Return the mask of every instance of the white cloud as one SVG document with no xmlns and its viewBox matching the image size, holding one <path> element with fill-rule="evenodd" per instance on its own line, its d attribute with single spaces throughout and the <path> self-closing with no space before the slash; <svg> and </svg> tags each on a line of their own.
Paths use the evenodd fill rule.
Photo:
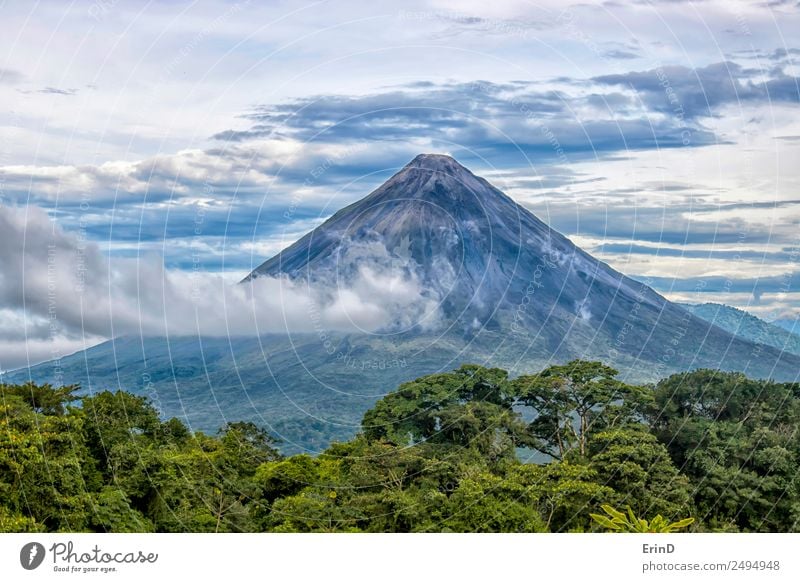
<svg viewBox="0 0 800 582">
<path fill-rule="evenodd" d="M 359 266 L 349 273 L 317 272 L 312 280 L 260 277 L 248 284 L 232 284 L 229 277 L 221 274 L 163 269 L 161 257 L 152 253 L 137 259 L 103 257 L 96 244 L 83 242 L 77 235 L 63 232 L 40 208 L 0 208 L 0 349 L 6 345 L 0 364 L 8 369 L 12 364 L 52 357 L 110 337 L 128 334 L 217 336 L 355 330 L 371 332 L 384 328 L 434 325 L 437 321 L 438 299 L 422 288 L 415 273 L 405 264 L 399 266 L 377 242 L 370 249 L 353 244 L 349 252 L 375 259 L 355 261 Z M 14 350 L 7 349 L 10 342 L 17 346 Z"/>
</svg>

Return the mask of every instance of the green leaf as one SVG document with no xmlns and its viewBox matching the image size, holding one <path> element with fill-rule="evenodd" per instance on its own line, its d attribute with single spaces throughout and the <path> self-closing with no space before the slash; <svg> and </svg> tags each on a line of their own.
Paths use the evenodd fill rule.
<svg viewBox="0 0 800 582">
<path fill-rule="evenodd" d="M 673 523 L 669 525 L 669 529 L 672 531 L 677 529 L 681 529 L 687 527 L 696 521 L 694 517 L 690 517 Z"/>
<path fill-rule="evenodd" d="M 600 506 L 605 512 L 614 518 L 621 520 L 625 520 L 625 515 L 610 505 L 605 504 Z"/>
<path fill-rule="evenodd" d="M 629 519 L 631 523 L 632 524 L 636 524 L 638 520 L 637 519 L 631 507 L 627 505 L 627 511 Z"/>
<path fill-rule="evenodd" d="M 590 514 L 590 517 L 603 527 L 617 531 L 621 530 L 622 527 L 605 516 L 600 515 L 596 514 Z"/>
</svg>

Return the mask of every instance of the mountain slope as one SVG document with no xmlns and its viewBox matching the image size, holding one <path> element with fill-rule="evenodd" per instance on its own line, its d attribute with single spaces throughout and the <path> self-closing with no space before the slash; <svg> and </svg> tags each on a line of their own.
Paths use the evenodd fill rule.
<svg viewBox="0 0 800 582">
<path fill-rule="evenodd" d="M 747 312 L 727 305 L 714 303 L 694 304 L 683 305 L 692 313 L 741 338 L 760 344 L 771 346 L 780 350 L 784 350 L 800 356 L 800 336 L 796 335 L 777 325 L 766 322 Z"/>
<path fill-rule="evenodd" d="M 348 283 L 356 270 L 368 264 L 380 267 L 401 265 L 408 275 L 418 275 L 424 288 L 437 298 L 447 321 L 460 320 L 465 326 L 492 325 L 510 319 L 526 295 L 538 295 L 526 316 L 536 325 L 572 322 L 576 314 L 586 321 L 593 316 L 590 298 L 609 293 L 599 303 L 595 317 L 602 317 L 613 295 L 661 310 L 666 300 L 596 260 L 483 179 L 476 176 L 447 155 L 420 155 L 369 196 L 339 211 L 325 223 L 253 271 L 245 281 L 262 276 L 288 275 L 315 283 Z M 360 249 L 371 244 L 370 254 L 359 253 L 358 260 L 350 260 L 354 246 Z"/>
<path fill-rule="evenodd" d="M 470 336 L 492 331 L 508 335 L 508 342 L 525 346 L 522 359 L 529 355 L 561 358 L 594 357 L 631 369 L 644 362 L 653 375 L 694 367 L 743 367 L 754 375 L 792 377 L 797 369 L 783 359 L 778 349 L 752 355 L 753 346 L 670 302 L 651 289 L 628 278 L 582 250 L 483 179 L 476 176 L 447 155 L 420 155 L 373 193 L 342 210 L 294 244 L 254 270 L 245 282 L 261 276 L 285 275 L 306 280 L 309 285 L 347 285 L 358 269 L 384 267 L 388 262 L 402 260 L 407 276 L 416 277 L 439 305 L 446 331 Z M 371 244 L 371 252 L 361 252 L 352 260 L 352 248 Z"/>
<path fill-rule="evenodd" d="M 794 335 L 800 335 L 800 319 L 796 318 L 793 319 L 789 318 L 784 319 L 779 319 L 771 321 L 771 325 L 776 326 L 788 331 Z"/>
<path fill-rule="evenodd" d="M 547 365 L 577 358 L 600 360 L 618 367 L 624 380 L 648 382 L 678 371 L 703 367 L 743 371 L 752 376 L 794 381 L 800 369 L 800 356 L 742 339 L 699 317 L 589 255 L 497 189 L 447 156 L 421 155 L 367 197 L 337 212 L 329 220 L 253 271 L 241 284 L 249 285 L 261 277 L 287 277 L 332 298 L 347 318 L 351 291 L 366 282 L 381 304 L 393 305 L 390 318 L 375 327 L 355 332 L 336 332 L 321 325 L 317 312 L 309 307 L 314 331 L 250 337 L 119 338 L 75 355 L 8 374 L 5 381 L 79 382 L 86 390 L 122 388 L 152 397 L 164 414 L 184 417 L 194 429 L 215 430 L 227 420 L 250 420 L 269 427 L 283 437 L 286 452 L 318 451 L 330 441 L 353 436 L 364 411 L 403 381 L 470 362 L 509 369 L 513 374 L 536 371 Z"/>
</svg>

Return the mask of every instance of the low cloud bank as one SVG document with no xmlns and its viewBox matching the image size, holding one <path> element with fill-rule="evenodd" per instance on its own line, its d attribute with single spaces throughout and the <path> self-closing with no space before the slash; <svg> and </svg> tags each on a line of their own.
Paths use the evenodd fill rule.
<svg viewBox="0 0 800 582">
<path fill-rule="evenodd" d="M 198 271 L 176 271 L 164 269 L 161 257 L 152 254 L 134 258 L 106 257 L 95 243 L 84 241 L 79 234 L 64 231 L 42 210 L 36 207 L 18 208 L 0 207 L 0 368 L 8 369 L 63 355 L 107 338 L 130 334 L 152 336 L 200 335 L 216 336 L 335 331 L 374 333 L 379 330 L 437 325 L 439 298 L 423 287 L 413 265 L 391 256 L 378 242 L 350 246 L 340 264 L 357 265 L 344 272 L 316 272 L 308 279 L 261 277 L 245 284 L 237 284 L 223 275 Z M 14 344 L 15 350 L 2 348 Z"/>
</svg>

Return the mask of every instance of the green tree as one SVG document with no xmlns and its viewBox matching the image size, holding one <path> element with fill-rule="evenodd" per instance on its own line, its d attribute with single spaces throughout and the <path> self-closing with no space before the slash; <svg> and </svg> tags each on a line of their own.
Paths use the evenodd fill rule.
<svg viewBox="0 0 800 582">
<path fill-rule="evenodd" d="M 650 398 L 648 391 L 644 387 L 628 385 L 616 379 L 618 371 L 601 363 L 576 360 L 564 365 L 552 366 L 538 374 L 520 377 L 513 381 L 514 392 L 520 403 L 532 409 L 536 416 L 528 428 L 533 448 L 556 459 L 563 459 L 570 450 L 576 449 L 581 456 L 585 455 L 589 438 L 593 432 L 638 421 Z"/>
<path fill-rule="evenodd" d="M 589 528 L 588 511 L 598 507 L 603 500 L 614 494 L 611 488 L 598 482 L 597 475 L 593 468 L 583 463 L 573 463 L 568 460 L 544 465 L 519 465 L 511 473 L 511 478 L 517 480 L 530 491 L 529 495 L 536 500 L 535 504 L 547 531 L 557 532 L 568 531 L 583 531 Z"/>
<path fill-rule="evenodd" d="M 750 379 L 742 374 L 705 370 L 674 375 L 660 382 L 655 389 L 655 402 L 649 416 L 651 426 L 658 439 L 666 446 L 674 462 L 689 479 L 698 518 L 704 526 L 714 530 L 769 531 L 797 531 L 800 523 L 800 481 L 795 477 L 800 463 L 800 403 L 797 385 Z"/>
<path fill-rule="evenodd" d="M 691 497 L 688 479 L 679 473 L 666 448 L 643 426 L 611 429 L 592 435 L 589 442 L 590 466 L 594 468 L 599 482 L 615 490 L 615 502 L 631 506 L 636 513 L 650 515 L 656 513 L 672 518 L 689 513 Z"/>
<path fill-rule="evenodd" d="M 32 393 L 26 389 L 18 392 L 5 386 L 0 411 L 0 501 L 3 505 L 6 525 L 17 523 L 24 529 L 38 529 L 38 524 L 50 531 L 82 531 L 87 529 L 91 498 L 83 474 L 84 460 L 88 456 L 83 437 L 83 417 L 81 411 L 73 409 L 65 410 L 55 403 L 62 399 L 56 393 L 49 396 L 39 389 L 32 392 L 38 394 L 35 402 L 25 395 Z"/>
<path fill-rule="evenodd" d="M 800 522 L 800 484 L 795 477 L 800 455 L 800 386 L 750 379 L 741 374 L 701 371 L 673 376 L 659 383 L 654 392 L 617 381 L 615 370 L 596 362 L 575 362 L 509 381 L 506 371 L 466 365 L 451 373 L 427 376 L 405 384 L 365 414 L 362 433 L 346 443 L 335 443 L 318 456 L 281 457 L 269 433 L 250 422 L 232 422 L 215 435 L 192 434 L 178 418 L 163 421 L 148 399 L 123 392 L 105 392 L 77 399 L 76 387 L 0 385 L 0 531 L 189 531 L 193 532 L 290 531 L 309 532 L 586 531 L 599 526 L 615 531 L 674 531 L 687 525 L 685 515 L 697 516 L 697 531 L 796 531 Z M 515 453 L 518 446 L 533 446 L 554 459 L 545 464 L 522 464 Z M 626 505 L 631 509 L 627 515 L 613 508 Z M 519 411 L 530 408 L 527 423 Z"/>
<path fill-rule="evenodd" d="M 485 472 L 474 470 L 459 479 L 457 486 L 446 501 L 437 528 L 441 531 L 470 532 L 547 532 L 547 526 L 539 510 L 540 492 L 536 487 L 530 487 L 517 473 L 505 477 Z"/>
<path fill-rule="evenodd" d="M 423 442 L 455 445 L 459 447 L 472 447 L 497 460 L 513 456 L 515 446 L 520 443 L 524 433 L 524 424 L 513 408 L 515 400 L 511 385 L 504 370 L 485 368 L 473 365 L 465 365 L 453 372 L 428 376 L 401 385 L 399 389 L 383 398 L 365 415 L 362 424 L 364 434 L 368 440 L 384 440 L 402 446 Z"/>
<path fill-rule="evenodd" d="M 0 397 L 15 396 L 19 398 L 29 406 L 34 412 L 50 416 L 61 416 L 66 413 L 68 405 L 80 399 L 76 394 L 79 389 L 78 385 L 71 385 L 55 387 L 49 384 L 38 385 L 30 382 L 20 385 L 14 385 L 0 384 Z"/>
</svg>

